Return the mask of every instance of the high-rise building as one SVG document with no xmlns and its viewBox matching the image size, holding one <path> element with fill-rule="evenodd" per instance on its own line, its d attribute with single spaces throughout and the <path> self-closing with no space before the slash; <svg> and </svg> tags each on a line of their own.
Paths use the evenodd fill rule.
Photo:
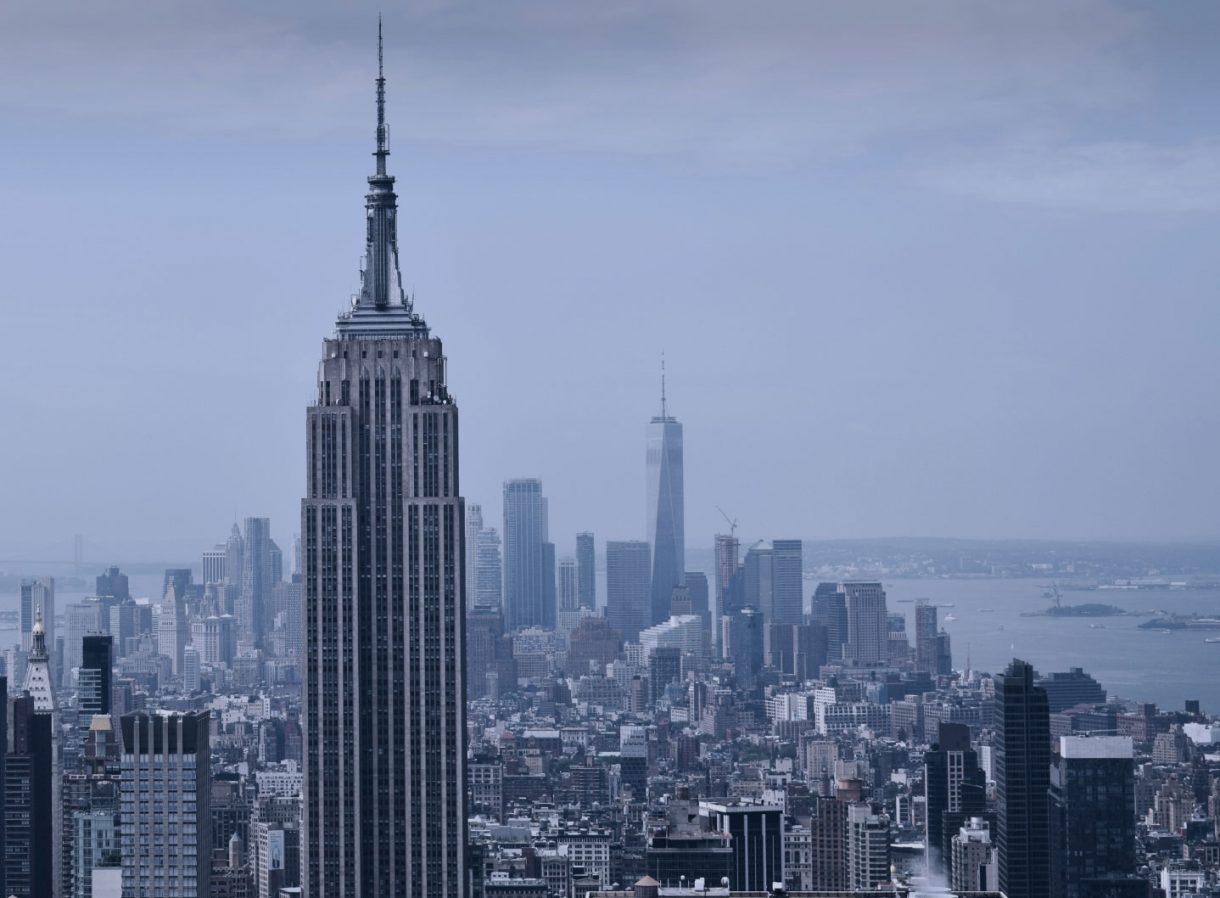
<svg viewBox="0 0 1220 898">
<path fill-rule="evenodd" d="M 1108 695 L 1098 681 L 1078 667 L 1074 667 L 1066 672 L 1054 672 L 1038 680 L 1036 684 L 1046 692 L 1050 713 L 1056 713 L 1078 705 L 1104 704 Z"/>
<path fill-rule="evenodd" d="M 577 561 L 572 558 L 564 558 L 559 561 L 557 567 L 557 598 L 559 611 L 573 611 L 578 609 L 578 582 Z"/>
<path fill-rule="evenodd" d="M 590 532 L 581 532 L 576 535 L 576 553 L 578 588 L 578 599 L 580 607 L 591 609 L 596 609 L 596 563 L 594 534 Z"/>
<path fill-rule="evenodd" d="M 473 601 L 469 603 L 473 608 L 501 610 L 502 581 L 501 541 L 497 528 L 484 528 L 479 531 L 476 542 L 473 547 L 467 546 L 468 553 L 473 552 L 475 559 L 475 579 L 473 583 Z"/>
<path fill-rule="evenodd" d="M 816 804 L 817 811 L 811 820 L 811 838 L 813 853 L 813 884 L 815 889 L 830 892 L 847 892 L 849 878 L 847 854 L 849 802 L 832 797 L 820 797 Z"/>
<path fill-rule="evenodd" d="M 1046 692 L 1035 685 L 1034 669 L 1025 662 L 1014 659 L 1004 674 L 996 677 L 995 712 L 996 739 L 993 748 L 994 774 L 997 792 L 997 840 L 1000 889 L 1010 898 L 1041 898 L 1049 893 L 1049 839 L 1047 830 L 1049 775 L 1051 761 L 1049 715 Z"/>
<path fill-rule="evenodd" d="M 955 892 L 994 892 L 998 887 L 995 850 L 989 825 L 983 818 L 975 817 L 966 821 L 952 837 L 950 858 L 951 876 L 948 881 Z"/>
<path fill-rule="evenodd" d="M 690 600 L 690 612 L 700 616 L 704 622 L 704 628 L 708 635 L 709 646 L 711 642 L 711 611 L 709 601 L 709 586 L 707 576 L 703 571 L 694 572 L 688 570 L 685 574 L 685 584 Z"/>
<path fill-rule="evenodd" d="M 843 594 L 847 623 L 847 634 L 843 654 L 844 659 L 856 665 L 881 665 L 887 663 L 889 635 L 885 592 L 881 583 L 866 581 L 848 581 L 839 584 L 838 589 Z"/>
<path fill-rule="evenodd" d="M 205 586 L 211 584 L 224 582 L 226 578 L 226 563 L 228 555 L 227 545 L 219 544 L 204 552 L 202 558 L 202 581 Z"/>
<path fill-rule="evenodd" d="M 1051 898 L 1084 898 L 1103 893 L 1104 886 L 1117 880 L 1126 882 L 1136 871 L 1136 810 L 1133 743 L 1131 736 L 1064 736 L 1059 739 L 1059 754 L 1050 772 L 1050 820 Z"/>
<path fill-rule="evenodd" d="M 937 615 L 937 606 L 920 599 L 915 605 L 914 611 L 915 631 L 914 635 L 915 645 L 915 669 L 921 672 L 936 673 L 936 639 L 938 630 Z"/>
<path fill-rule="evenodd" d="M 469 604 L 475 605 L 475 586 L 477 582 L 477 567 L 478 563 L 477 548 L 480 533 L 484 527 L 484 523 L 481 505 L 474 503 L 467 503 L 465 517 L 465 544 L 466 549 L 464 582 L 468 584 L 468 598 L 472 600 Z"/>
<path fill-rule="evenodd" d="M 724 621 L 727 638 L 722 637 L 726 659 L 732 662 L 737 685 L 744 689 L 753 689 L 763 669 L 765 658 L 765 631 L 764 616 L 752 607 L 747 607 L 732 612 Z"/>
<path fill-rule="evenodd" d="M 209 712 L 203 711 L 184 714 L 131 713 L 122 717 L 121 810 L 122 892 L 125 898 L 160 898 L 167 895 L 208 896 L 211 864 Z"/>
<path fill-rule="evenodd" d="M 650 596 L 650 543 L 639 541 L 608 541 L 606 545 L 607 593 L 605 616 L 611 627 L 619 631 L 625 641 L 636 642 L 641 630 L 651 625 Z"/>
<path fill-rule="evenodd" d="M 118 567 L 111 567 L 95 578 L 95 593 L 100 598 L 110 598 L 119 602 L 124 601 L 130 598 L 128 575 L 121 573 Z"/>
<path fill-rule="evenodd" d="M 176 589 L 175 583 L 170 582 L 160 607 L 160 614 L 158 622 L 158 652 L 171 659 L 173 676 L 178 677 L 182 675 L 183 652 L 189 639 L 189 627 L 184 604 Z"/>
<path fill-rule="evenodd" d="M 64 654 L 61 675 L 61 686 L 70 687 L 73 671 L 81 666 L 83 640 L 86 635 L 105 632 L 108 628 L 109 618 L 107 607 L 95 599 L 87 599 L 80 602 L 69 604 L 64 610 Z"/>
<path fill-rule="evenodd" d="M 848 887 L 858 891 L 870 891 L 891 880 L 889 819 L 865 802 L 848 806 L 847 825 L 847 849 Z"/>
<path fill-rule="evenodd" d="M 113 637 L 108 634 L 91 634 L 83 637 L 82 646 L 82 658 L 78 674 L 78 707 L 83 714 L 110 714 L 112 698 Z"/>
<path fill-rule="evenodd" d="M 225 578 L 227 582 L 235 587 L 240 591 L 244 564 L 244 541 L 238 524 L 234 522 L 231 529 L 230 534 L 225 544 L 226 555 L 225 568 Z"/>
<path fill-rule="evenodd" d="M 767 621 L 768 624 L 801 624 L 804 617 L 803 582 L 803 542 L 799 540 L 775 540 L 772 544 L 772 585 L 771 614 Z"/>
<path fill-rule="evenodd" d="M 715 599 L 712 624 L 713 638 L 716 646 L 721 647 L 722 626 L 721 620 L 736 607 L 731 600 L 730 590 L 732 582 L 738 571 L 739 565 L 739 542 L 734 535 L 717 534 L 715 538 L 714 546 L 715 582 Z"/>
<path fill-rule="evenodd" d="M 651 552 L 650 603 L 644 626 L 660 623 L 669 616 L 673 587 L 683 585 L 685 568 L 683 452 L 683 426 L 667 412 L 664 368 L 662 364 L 661 403 L 660 414 L 652 418 L 647 427 L 646 452 L 646 521 L 649 547 Z"/>
<path fill-rule="evenodd" d="M 360 292 L 323 346 L 316 401 L 307 412 L 308 486 L 302 509 L 305 598 L 304 779 L 301 884 L 305 898 L 351 895 L 462 896 L 466 894 L 465 654 L 464 505 L 459 486 L 458 408 L 448 388 L 445 350 L 402 289 L 397 246 L 397 197 L 385 164 L 389 153 L 384 115 L 384 78 L 378 73 L 376 166 L 366 197 L 366 253 Z M 521 611 L 527 582 L 515 581 L 509 604 Z M 546 526 L 543 506 L 534 558 L 540 568 Z M 516 513 L 506 508 L 506 518 L 517 527 Z"/>
<path fill-rule="evenodd" d="M 189 568 L 170 568 L 165 570 L 162 589 L 162 597 L 166 593 L 172 584 L 180 602 L 185 601 L 193 581 L 193 571 Z"/>
<path fill-rule="evenodd" d="M 733 891 L 770 893 L 773 883 L 783 883 L 783 863 L 782 810 L 780 806 L 742 801 L 700 801 L 699 814 L 708 820 L 706 829 L 730 835 L 733 852 L 733 870 L 729 877 Z"/>
<path fill-rule="evenodd" d="M 3 838 L 4 893 L 19 898 L 52 898 L 55 893 L 54 885 L 60 882 L 60 834 L 57 830 L 57 811 L 62 810 L 59 800 L 52 712 L 38 708 L 39 702 L 33 695 L 21 695 L 10 699 L 7 713 L 12 729 L 9 738 L 11 749 L 4 757 L 4 827 Z M 40 640 L 43 633 L 31 634 Z"/>
<path fill-rule="evenodd" d="M 261 646 L 264 635 L 269 626 L 268 611 L 271 589 L 274 582 L 274 562 L 269 517 L 247 517 L 244 521 L 244 527 L 240 593 L 237 615 L 241 640 L 253 646 Z"/>
<path fill-rule="evenodd" d="M 503 490 L 503 563 L 504 581 L 503 598 L 506 626 L 510 629 L 539 626 L 553 629 L 555 623 L 555 604 L 547 599 L 554 595 L 554 569 L 547 566 L 548 526 L 548 505 L 539 479 L 516 479 L 505 482 Z"/>
<path fill-rule="evenodd" d="M 943 875 L 946 880 L 951 879 L 952 849 L 951 842 L 965 822 L 974 817 L 982 817 L 986 809 L 986 778 L 978 762 L 977 752 L 971 747 L 969 727 L 963 724 L 940 722 L 936 741 L 931 750 L 925 753 L 926 837 L 925 855 L 930 869 Z"/>
<path fill-rule="evenodd" d="M 827 636 L 827 656 L 829 660 L 838 660 L 843 658 L 844 647 L 848 639 L 848 625 L 845 593 L 841 591 L 837 583 L 823 582 L 817 585 L 813 596 L 812 617 L 826 628 Z"/>
<path fill-rule="evenodd" d="M 36 616 L 41 612 L 47 644 L 51 646 L 55 645 L 55 578 L 23 579 L 20 586 L 19 625 L 22 651 L 31 651 L 33 624 Z"/>
</svg>

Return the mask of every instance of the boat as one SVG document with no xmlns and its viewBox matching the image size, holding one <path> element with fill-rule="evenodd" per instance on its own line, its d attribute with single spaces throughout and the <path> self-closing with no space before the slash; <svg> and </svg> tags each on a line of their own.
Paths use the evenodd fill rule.
<svg viewBox="0 0 1220 898">
<path fill-rule="evenodd" d="M 1105 629 L 1105 625 L 1097 623 L 1092 623 L 1089 625 L 1091 629 Z"/>
<path fill-rule="evenodd" d="M 949 622 L 954 621 L 958 618 L 953 614 L 951 613 L 943 619 L 945 623 Z"/>
<path fill-rule="evenodd" d="M 1204 642 L 1209 644 L 1213 644 L 1220 643 L 1220 637 L 1209 637 L 1205 638 Z"/>
</svg>

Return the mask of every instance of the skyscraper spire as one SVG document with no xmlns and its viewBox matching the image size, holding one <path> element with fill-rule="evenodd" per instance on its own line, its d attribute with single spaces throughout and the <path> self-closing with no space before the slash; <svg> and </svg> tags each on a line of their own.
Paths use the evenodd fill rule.
<svg viewBox="0 0 1220 898">
<path fill-rule="evenodd" d="M 664 420 L 667 416 L 666 389 L 665 360 L 664 351 L 662 351 L 661 358 L 661 416 Z"/>
<path fill-rule="evenodd" d="M 383 44 L 382 21 L 379 14 L 378 27 L 378 76 L 376 80 L 377 112 L 376 147 L 375 155 L 377 160 L 376 169 L 377 176 L 386 176 L 386 157 L 389 153 L 387 126 L 385 120 L 385 83 L 383 57 Z"/>
</svg>

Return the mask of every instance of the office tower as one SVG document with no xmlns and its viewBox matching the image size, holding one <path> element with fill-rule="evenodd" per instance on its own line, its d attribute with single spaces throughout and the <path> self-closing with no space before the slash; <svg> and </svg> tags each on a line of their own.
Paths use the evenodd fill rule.
<svg viewBox="0 0 1220 898">
<path fill-rule="evenodd" d="M 1054 672 L 1037 680 L 1036 685 L 1046 691 L 1049 713 L 1056 713 L 1080 705 L 1105 704 L 1108 695 L 1098 681 L 1078 667 L 1073 667 L 1067 672 Z"/>
<path fill-rule="evenodd" d="M 594 534 L 590 532 L 581 532 L 576 535 L 576 553 L 578 588 L 578 601 L 581 608 L 596 609 L 596 563 Z"/>
<path fill-rule="evenodd" d="M 721 649 L 722 619 L 735 607 L 731 601 L 730 590 L 731 583 L 739 568 L 739 543 L 735 536 L 717 534 L 714 543 L 714 582 L 715 588 L 714 605 L 712 611 L 712 632 L 714 644 Z"/>
<path fill-rule="evenodd" d="M 942 630 L 936 635 L 936 650 L 935 654 L 936 660 L 935 673 L 940 676 L 947 676 L 953 673 L 952 661 L 951 640 L 950 634 Z"/>
<path fill-rule="evenodd" d="M 305 598 L 304 779 L 301 889 L 305 898 L 340 896 L 464 896 L 466 892 L 465 665 L 464 505 L 459 489 L 458 408 L 447 386 L 447 363 L 442 346 L 401 288 L 396 234 L 397 198 L 386 165 L 388 150 L 384 111 L 384 79 L 378 72 L 376 168 L 366 198 L 366 254 L 360 292 L 324 344 L 316 400 L 307 413 L 308 489 L 302 504 Z M 545 537 L 545 505 L 541 505 L 533 560 L 541 567 Z M 506 518 L 519 527 L 509 501 Z M 524 589 L 511 595 L 520 609 Z"/>
<path fill-rule="evenodd" d="M 467 503 L 465 511 L 465 540 L 464 544 L 466 548 L 464 581 L 468 586 L 468 604 L 477 606 L 477 567 L 478 563 L 477 550 L 479 535 L 484 527 L 484 523 L 481 505 L 474 503 Z"/>
<path fill-rule="evenodd" d="M 937 607 L 921 599 L 916 604 L 914 609 L 915 627 L 915 667 L 917 671 L 935 674 L 937 666 L 936 653 L 937 649 L 936 640 L 938 630 L 937 615 Z"/>
<path fill-rule="evenodd" d="M 875 811 L 868 803 L 851 804 L 847 810 L 847 850 L 848 888 L 861 891 L 873 890 L 882 884 L 891 881 L 889 821 L 888 817 Z"/>
<path fill-rule="evenodd" d="M 848 639 L 848 625 L 845 593 L 840 591 L 838 583 L 822 582 L 817 585 L 813 598 L 812 616 L 815 621 L 822 624 L 826 628 L 827 638 L 827 656 L 830 661 L 843 659 L 843 651 Z"/>
<path fill-rule="evenodd" d="M 704 629 L 708 632 L 710 645 L 710 636 L 711 618 L 709 600 L 709 589 L 707 575 L 701 571 L 697 572 L 686 571 L 685 576 L 685 584 L 690 600 L 690 609 L 692 613 L 701 617 L 704 622 Z"/>
<path fill-rule="evenodd" d="M 468 553 L 473 552 L 475 560 L 475 579 L 473 583 L 473 600 L 470 604 L 475 608 L 501 610 L 502 576 L 501 543 L 499 533 L 496 528 L 486 528 L 479 531 L 475 544 L 466 548 Z"/>
<path fill-rule="evenodd" d="M 209 736 L 209 713 L 203 711 L 184 714 L 131 713 L 122 717 L 121 804 L 122 889 L 124 898 L 158 898 L 168 895 L 205 897 L 209 892 L 212 846 L 209 805 L 211 790 Z"/>
<path fill-rule="evenodd" d="M 726 659 L 732 662 L 737 685 L 743 689 L 753 689 L 763 669 L 765 657 L 764 616 L 755 609 L 748 607 L 733 612 L 725 620 L 728 632 L 724 650 Z"/>
<path fill-rule="evenodd" d="M 986 779 L 971 744 L 969 727 L 963 724 L 939 722 L 936 744 L 925 755 L 926 836 L 925 855 L 930 869 L 950 879 L 952 858 L 951 841 L 964 823 L 973 817 L 982 817 L 986 809 Z"/>
<path fill-rule="evenodd" d="M 53 714 L 40 709 L 33 695 L 20 695 L 9 700 L 8 717 L 11 724 L 11 750 L 6 753 L 4 768 L 4 893 L 19 898 L 53 898 L 55 884 L 60 882 L 61 841 L 57 826 L 57 811 L 62 810 L 58 797 L 58 780 L 55 761 L 57 750 L 54 744 Z M 43 633 L 31 634 L 41 641 Z"/>
<path fill-rule="evenodd" d="M 776 624 L 801 624 L 804 618 L 803 589 L 803 545 L 801 540 L 775 540 L 772 544 L 772 582 L 771 614 L 766 622 Z"/>
<path fill-rule="evenodd" d="M 182 675 L 183 651 L 189 639 L 188 623 L 184 604 L 177 591 L 175 582 L 170 581 L 160 607 L 160 614 L 158 622 L 158 653 L 171 659 L 173 676 L 178 677 Z"/>
<path fill-rule="evenodd" d="M 661 400 L 660 415 L 653 417 L 647 426 L 646 451 L 646 525 L 651 555 L 650 604 L 643 627 L 658 623 L 668 618 L 673 587 L 682 585 L 685 569 L 683 455 L 683 438 L 682 425 L 667 413 L 664 366 L 662 361 Z"/>
<path fill-rule="evenodd" d="M 649 656 L 648 665 L 649 685 L 651 693 L 651 701 L 655 705 L 665 693 L 666 688 L 672 683 L 681 682 L 682 672 L 682 650 L 677 646 L 657 646 Z"/>
<path fill-rule="evenodd" d="M 1109 882 L 1125 879 L 1135 873 L 1136 851 L 1136 814 L 1133 743 L 1130 736 L 1065 736 L 1059 738 L 1059 755 L 1050 771 L 1050 820 L 1051 898 L 1089 898 Z"/>
<path fill-rule="evenodd" d="M 813 853 L 814 889 L 829 892 L 847 892 L 849 879 L 847 858 L 848 816 L 849 803 L 834 797 L 819 797 L 816 804 L 816 813 L 811 820 L 811 838 Z"/>
<path fill-rule="evenodd" d="M 227 582 L 240 590 L 244 565 L 244 542 L 239 525 L 235 521 L 225 545 L 226 554 L 225 569 L 225 577 Z"/>
<path fill-rule="evenodd" d="M 55 589 L 54 578 L 42 578 L 40 579 L 22 579 L 20 588 L 19 624 L 22 650 L 27 652 L 31 651 L 33 626 L 36 615 L 41 612 L 47 644 L 53 646 L 55 642 Z"/>
<path fill-rule="evenodd" d="M 504 582 L 503 597 L 506 625 L 510 630 L 533 626 L 554 628 L 556 607 L 546 599 L 554 590 L 554 570 L 546 566 L 548 538 L 548 501 L 543 497 L 541 480 L 535 479 L 506 480 L 503 490 L 503 562 Z"/>
<path fill-rule="evenodd" d="M 108 634 L 91 634 L 83 637 L 82 646 L 82 657 L 78 675 L 78 707 L 82 713 L 107 715 L 111 712 L 111 701 L 113 657 L 113 637 Z"/>
<path fill-rule="evenodd" d="M 795 677 L 800 682 L 819 677 L 820 667 L 827 663 L 827 647 L 825 626 L 812 622 L 807 624 L 767 624 L 767 646 L 769 665 L 781 673 Z"/>
<path fill-rule="evenodd" d="M 118 567 L 111 567 L 95 578 L 95 593 L 100 598 L 110 598 L 120 602 L 130 599 L 128 575 L 121 573 Z"/>
<path fill-rule="evenodd" d="M 996 677 L 994 714 L 996 735 L 993 751 L 994 774 L 997 792 L 997 839 L 1000 889 L 1010 898 L 1043 898 L 1049 891 L 1049 840 L 1047 831 L 1050 754 L 1049 712 L 1046 692 L 1035 685 L 1033 667 L 1015 658 L 1004 674 Z"/>
<path fill-rule="evenodd" d="M 193 645 L 187 644 L 183 650 L 183 664 L 182 675 L 183 691 L 189 695 L 199 692 L 201 684 L 200 654 Z"/>
<path fill-rule="evenodd" d="M 219 544 L 204 552 L 202 558 L 202 581 L 205 586 L 209 584 L 220 583 L 226 579 L 226 564 L 228 553 L 226 545 Z"/>
<path fill-rule="evenodd" d="M 237 614 L 241 640 L 255 647 L 260 647 L 269 623 L 267 614 L 271 588 L 274 581 L 274 562 L 269 519 L 264 517 L 247 517 L 244 521 L 244 532 L 242 540 L 242 566 L 240 570 L 240 597 Z"/>
<path fill-rule="evenodd" d="M 847 637 L 844 648 L 844 659 L 857 666 L 882 665 L 888 661 L 888 618 L 886 606 L 886 596 L 880 582 L 849 581 L 839 584 L 838 589 L 843 595 L 847 621 Z"/>
<path fill-rule="evenodd" d="M 72 843 L 72 898 L 92 898 L 96 894 L 93 887 L 94 870 L 104 870 L 118 872 L 121 887 L 121 847 L 120 834 L 115 813 L 110 810 L 83 810 L 72 813 L 73 838 Z"/>
<path fill-rule="evenodd" d="M 743 597 L 744 604 L 758 610 L 768 622 L 774 616 L 773 601 L 773 545 L 767 541 L 759 541 L 747 549 L 741 571 L 744 592 Z"/>
<path fill-rule="evenodd" d="M 284 658 L 304 658 L 303 635 L 303 585 L 298 574 L 294 576 L 293 581 L 276 583 L 271 592 L 273 615 L 272 645 L 276 656 Z"/>
<path fill-rule="evenodd" d="M 557 588 L 558 610 L 563 611 L 573 611 L 578 609 L 578 585 L 577 562 L 572 558 L 563 558 L 557 565 Z"/>
<path fill-rule="evenodd" d="M 283 555 L 282 551 L 278 545 L 273 539 L 269 539 L 268 544 L 269 560 L 268 565 L 269 577 L 267 589 L 273 589 L 275 585 L 283 580 Z"/>
<path fill-rule="evenodd" d="M 513 691 L 516 687 L 516 671 L 512 637 L 504 632 L 503 614 L 497 608 L 473 608 L 467 616 L 467 667 L 466 678 L 467 700 L 490 696 L 498 698 L 500 694 Z"/>
<path fill-rule="evenodd" d="M 783 867 L 782 808 L 774 805 L 748 803 L 743 801 L 700 801 L 699 814 L 707 820 L 706 829 L 730 835 L 733 852 L 733 871 L 728 875 L 733 892 L 770 893 L 772 885 L 783 881 Z"/>
<path fill-rule="evenodd" d="M 624 640 L 631 642 L 637 641 L 640 631 L 651 624 L 650 597 L 651 593 L 650 560 L 650 543 L 639 541 L 608 541 L 606 545 L 607 593 L 605 616 L 610 625 L 621 633 Z"/>
</svg>

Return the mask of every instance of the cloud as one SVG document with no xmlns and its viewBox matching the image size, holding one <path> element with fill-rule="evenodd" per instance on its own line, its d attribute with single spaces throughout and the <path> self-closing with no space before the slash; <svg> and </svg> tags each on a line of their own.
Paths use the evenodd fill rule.
<svg viewBox="0 0 1220 898">
<path fill-rule="evenodd" d="M 1220 210 L 1220 140 L 1200 140 L 1171 147 L 1138 142 L 1116 142 L 1055 146 L 1031 146 L 960 159 L 929 168 L 923 175 L 927 182 L 944 189 L 989 200 L 1071 210 L 1110 212 L 1208 212 Z"/>
</svg>

